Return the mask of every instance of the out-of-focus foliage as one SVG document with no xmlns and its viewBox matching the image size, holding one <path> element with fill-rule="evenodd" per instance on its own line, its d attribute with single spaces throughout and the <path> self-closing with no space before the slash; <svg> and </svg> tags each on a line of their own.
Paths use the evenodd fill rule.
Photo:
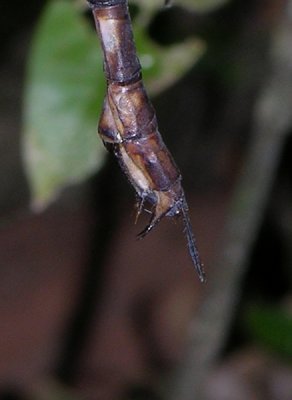
<svg viewBox="0 0 292 400">
<path fill-rule="evenodd" d="M 95 136 L 98 114 L 101 109 L 105 90 L 105 80 L 102 68 L 102 57 L 95 31 L 82 13 L 81 8 L 66 0 L 52 0 L 47 4 L 34 36 L 27 71 L 26 91 L 24 101 L 24 133 L 23 142 L 25 167 L 32 194 L 32 203 L 36 209 L 42 208 L 52 201 L 63 187 L 71 183 L 82 181 L 102 166 L 105 154 L 101 142 Z M 151 94 L 157 94 L 178 80 L 197 60 L 205 47 L 200 40 L 191 38 L 183 43 L 164 47 L 159 46 L 149 37 L 147 27 L 159 4 L 146 1 L 139 1 L 139 12 L 134 24 L 135 37 L 147 88 Z"/>
<path fill-rule="evenodd" d="M 180 44 L 171 45 L 165 48 L 158 45 L 147 36 L 145 30 L 141 30 L 137 27 L 135 30 L 135 40 L 139 55 L 143 71 L 143 77 L 147 90 L 150 95 L 155 95 L 161 92 L 183 76 L 186 72 L 199 58 L 203 52 L 205 47 L 203 42 L 198 39 L 192 38 L 189 39 Z"/>
<path fill-rule="evenodd" d="M 278 308 L 259 305 L 253 305 L 248 308 L 245 320 L 248 331 L 251 336 L 258 344 L 262 345 L 275 352 L 280 354 L 288 359 L 292 360 L 292 315 Z"/>
<path fill-rule="evenodd" d="M 102 70 L 102 60 L 97 41 L 82 15 L 73 7 L 72 3 L 63 1 L 51 1 L 48 5 L 40 21 L 34 36 L 29 62 L 24 103 L 24 154 L 25 166 L 31 189 L 34 206 L 42 207 L 55 196 L 63 185 L 80 180 L 100 167 L 104 157 L 104 153 L 101 143 L 97 140 L 95 135 L 97 114 L 102 104 L 104 89 L 104 82 Z"/>
</svg>

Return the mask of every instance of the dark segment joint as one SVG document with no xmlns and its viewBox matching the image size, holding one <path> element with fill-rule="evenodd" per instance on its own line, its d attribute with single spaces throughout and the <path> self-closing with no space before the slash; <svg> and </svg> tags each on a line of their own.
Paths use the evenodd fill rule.
<svg viewBox="0 0 292 400">
<path fill-rule="evenodd" d="M 206 281 L 203 266 L 200 259 L 192 229 L 183 189 L 181 185 L 181 175 L 159 132 L 154 109 L 148 97 L 142 81 L 140 64 L 136 51 L 128 8 L 127 0 L 88 0 L 92 10 L 104 57 L 104 70 L 107 81 L 107 92 L 99 124 L 99 135 L 108 149 L 112 149 L 119 162 L 122 169 L 135 189 L 140 200 L 136 220 L 142 211 L 145 200 L 153 206 L 151 219 L 146 227 L 138 237 L 143 237 L 155 227 L 163 217 L 173 217 L 182 214 L 190 256 L 202 282 Z"/>
<path fill-rule="evenodd" d="M 127 0 L 87 0 L 87 3 L 88 1 L 90 7 L 94 9 L 95 8 L 102 8 L 114 6 L 121 4 L 126 4 Z"/>
<path fill-rule="evenodd" d="M 128 10 L 127 3 L 123 2 L 112 7 L 94 7 L 92 11 L 94 17 L 97 30 L 100 37 L 102 48 L 104 55 L 104 70 L 108 82 L 115 82 L 125 86 L 128 83 L 134 82 L 140 78 L 141 67 L 136 52 L 130 18 Z"/>
<path fill-rule="evenodd" d="M 120 86 L 127 86 L 134 83 L 141 81 L 142 78 L 141 67 L 139 66 L 138 70 L 131 75 L 133 76 L 127 77 L 125 74 L 120 77 L 116 77 L 112 79 L 107 73 L 106 68 L 104 68 L 105 73 L 107 81 L 110 83 L 115 83 L 119 85 Z"/>
</svg>

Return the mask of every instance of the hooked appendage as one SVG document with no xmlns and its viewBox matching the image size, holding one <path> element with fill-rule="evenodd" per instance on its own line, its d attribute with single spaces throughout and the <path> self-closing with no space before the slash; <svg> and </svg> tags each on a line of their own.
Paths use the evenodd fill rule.
<svg viewBox="0 0 292 400">
<path fill-rule="evenodd" d="M 187 205 L 181 183 L 181 175 L 159 132 L 155 112 L 143 85 L 139 60 L 136 54 L 127 2 L 119 0 L 90 0 L 96 26 L 101 42 L 104 55 L 104 69 L 107 81 L 107 91 L 101 116 L 98 131 L 107 148 L 112 148 L 122 169 L 135 189 L 140 199 L 137 216 L 142 212 L 144 202 L 149 202 L 154 208 L 150 222 L 138 236 L 142 238 L 154 228 L 164 216 L 171 217 L 182 215 L 189 252 L 201 281 L 205 282 L 205 276 L 192 230 Z"/>
<path fill-rule="evenodd" d="M 203 265 L 200 258 L 199 252 L 197 248 L 196 241 L 192 229 L 187 202 L 186 202 L 184 194 L 182 194 L 181 198 L 177 200 L 174 200 L 174 205 L 168 210 L 161 215 L 157 214 L 157 208 L 159 208 L 159 204 L 157 204 L 155 210 L 149 223 L 144 229 L 143 231 L 138 234 L 138 238 L 144 238 L 159 222 L 165 215 L 170 217 L 177 216 L 181 214 L 182 216 L 184 227 L 184 232 L 186 236 L 189 253 L 198 275 L 200 280 L 202 283 L 206 282 L 206 277 Z M 141 209 L 144 203 L 143 198 L 140 202 L 138 211 L 139 215 L 141 213 Z"/>
</svg>

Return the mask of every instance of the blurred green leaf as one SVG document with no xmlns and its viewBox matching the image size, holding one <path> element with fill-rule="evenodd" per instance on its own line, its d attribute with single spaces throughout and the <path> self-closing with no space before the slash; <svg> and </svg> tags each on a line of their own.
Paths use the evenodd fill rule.
<svg viewBox="0 0 292 400">
<path fill-rule="evenodd" d="M 252 338 L 260 344 L 265 346 L 271 350 L 280 354 L 292 360 L 292 316 L 279 308 L 275 308 L 271 307 L 254 305 L 249 307 L 245 315 L 245 320 L 247 329 Z"/>
<path fill-rule="evenodd" d="M 105 81 L 102 65 L 102 56 L 95 32 L 72 2 L 61 0 L 52 0 L 48 4 L 40 21 L 35 33 L 28 65 L 26 88 L 24 100 L 24 162 L 32 194 L 32 203 L 35 209 L 41 209 L 54 199 L 60 190 L 68 184 L 82 181 L 89 175 L 100 168 L 104 159 L 104 151 L 101 142 L 95 135 L 98 118 L 98 114 L 101 110 L 105 91 Z M 192 38 L 183 43 L 165 47 L 160 46 L 150 39 L 147 33 L 147 17 L 141 25 L 138 18 L 134 29 L 136 42 L 143 69 L 146 87 L 152 95 L 159 93 L 181 78 L 197 60 L 204 50 L 204 45 L 200 40 Z M 147 15 L 146 6 L 146 2 L 143 16 Z"/>
<path fill-rule="evenodd" d="M 141 63 L 143 72 L 143 77 L 147 90 L 152 95 L 156 95 L 169 87 L 181 78 L 198 60 L 201 56 L 205 48 L 204 43 L 200 40 L 195 38 L 191 38 L 179 44 L 175 44 L 167 47 L 160 46 L 150 39 L 145 30 L 141 30 L 138 26 L 134 25 L 135 40 Z"/>
<path fill-rule="evenodd" d="M 96 36 L 83 17 L 75 7 L 73 3 L 60 0 L 55 0 L 48 3 L 34 36 L 29 60 L 24 105 L 24 163 L 32 193 L 33 205 L 37 208 L 42 208 L 53 199 L 62 187 L 72 182 L 78 182 L 100 167 L 104 159 L 104 151 L 100 140 L 95 136 L 98 114 L 102 106 L 105 86 L 102 68 L 102 61 Z"/>
</svg>

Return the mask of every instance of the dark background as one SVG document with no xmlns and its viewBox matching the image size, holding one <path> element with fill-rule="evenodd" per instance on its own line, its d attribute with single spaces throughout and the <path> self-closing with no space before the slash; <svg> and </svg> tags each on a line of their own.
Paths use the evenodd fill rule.
<svg viewBox="0 0 292 400">
<path fill-rule="evenodd" d="M 158 399 L 158 379 L 177 364 L 183 353 L 188 323 L 199 306 L 205 290 L 198 282 L 189 261 L 180 221 L 163 221 L 156 231 L 142 241 L 136 241 L 135 236 L 147 219 L 147 215 L 134 225 L 134 194 L 111 155 L 98 174 L 82 184 L 65 190 L 57 201 L 41 214 L 33 214 L 29 208 L 29 191 L 21 160 L 22 104 L 27 56 L 33 30 L 45 2 L 34 1 L 26 2 L 2 2 L 0 9 L 1 72 L 0 77 L 0 126 L 1 132 L 0 183 L 1 187 L 0 206 L 0 394 L 1 398 L 58 398 L 63 391 L 94 399 Z M 254 106 L 269 76 L 271 66 L 269 49 L 284 10 L 285 2 L 234 0 L 215 12 L 198 14 L 176 7 L 159 11 L 148 30 L 150 35 L 165 46 L 195 34 L 205 40 L 208 46 L 206 54 L 181 81 L 154 99 L 161 131 L 181 170 L 197 238 L 209 277 L 216 268 L 216 261 L 221 253 L 221 240 L 230 210 L 230 202 L 251 145 Z M 233 399 L 290 399 L 292 370 L 286 359 L 267 351 L 261 345 L 255 344 L 244 328 L 243 317 L 246 306 L 251 302 L 291 306 L 291 140 L 288 131 L 279 161 L 274 167 L 275 176 L 256 227 L 256 241 L 248 251 L 232 320 L 210 373 L 208 399 L 225 399 L 223 387 L 234 388 Z"/>
</svg>

